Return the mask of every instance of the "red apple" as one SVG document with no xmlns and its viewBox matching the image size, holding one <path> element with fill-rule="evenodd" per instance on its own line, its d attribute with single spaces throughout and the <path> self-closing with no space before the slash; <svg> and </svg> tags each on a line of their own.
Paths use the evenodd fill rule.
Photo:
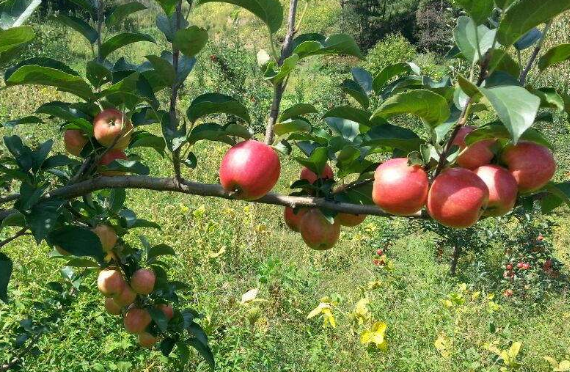
<svg viewBox="0 0 570 372">
<path fill-rule="evenodd" d="M 548 183 L 554 175 L 556 170 L 556 164 L 552 153 L 547 147 L 529 142 L 520 142 L 520 144 L 508 146 L 503 153 L 502 160 L 508 167 L 518 184 L 519 191 L 523 193 L 529 193 L 540 189 Z"/>
<path fill-rule="evenodd" d="M 295 215 L 294 208 L 286 207 L 284 213 L 284 217 L 286 225 L 293 231 L 298 232 L 299 232 L 299 225 L 302 218 L 305 213 L 306 213 L 307 209 L 299 209 Z"/>
<path fill-rule="evenodd" d="M 511 264 L 507 264 L 506 267 L 507 270 L 511 271 L 513 269 L 513 265 Z"/>
<path fill-rule="evenodd" d="M 66 130 L 64 134 L 64 144 L 67 151 L 71 154 L 76 156 L 80 156 L 81 151 L 88 142 L 88 139 L 81 130 Z"/>
<path fill-rule="evenodd" d="M 508 289 L 504 291 L 504 296 L 507 297 L 512 297 L 514 293 L 511 289 Z"/>
<path fill-rule="evenodd" d="M 310 248 L 317 250 L 327 250 L 333 247 L 336 243 L 340 235 L 340 224 L 336 220 L 332 225 L 325 217 L 319 209 L 311 209 L 305 213 L 301 220 L 300 227 L 300 232 L 303 239 Z"/>
<path fill-rule="evenodd" d="M 114 315 L 120 315 L 121 313 L 121 309 L 122 307 L 112 298 L 105 298 L 105 308 L 109 314 Z"/>
<path fill-rule="evenodd" d="M 345 213 L 340 213 L 336 216 L 336 220 L 343 226 L 352 227 L 354 227 L 360 224 L 365 220 L 367 216 L 362 214 L 357 215 L 353 214 Z"/>
<path fill-rule="evenodd" d="M 93 127 L 95 139 L 102 145 L 106 147 L 110 147 L 114 144 L 113 148 L 122 150 L 128 147 L 133 130 L 133 125 L 121 111 L 114 109 L 106 109 L 101 112 L 94 118 Z M 116 143 L 115 142 L 117 138 L 119 138 Z"/>
<path fill-rule="evenodd" d="M 107 170 L 107 171 L 102 170 L 102 167 L 111 164 L 114 160 L 119 159 L 126 160 L 128 159 L 125 153 L 121 150 L 113 149 L 104 154 L 101 158 L 99 162 L 99 174 L 106 176 L 115 176 L 124 175 L 126 172 L 118 171 L 111 171 Z"/>
<path fill-rule="evenodd" d="M 151 322 L 151 317 L 147 310 L 138 308 L 132 308 L 125 314 L 124 321 L 124 325 L 127 332 L 133 334 L 139 334 L 145 331 Z"/>
<path fill-rule="evenodd" d="M 165 316 L 168 320 L 172 319 L 174 316 L 174 310 L 172 306 L 170 305 L 165 304 L 161 304 L 156 307 L 163 312 Z"/>
<path fill-rule="evenodd" d="M 513 208 L 516 202 L 518 191 L 518 186 L 514 177 L 506 169 L 496 165 L 486 165 L 478 168 L 474 171 L 483 181 L 487 186 L 489 190 L 489 200 L 487 208 L 484 213 L 486 216 L 502 216 L 510 212 Z"/>
<path fill-rule="evenodd" d="M 520 262 L 517 264 L 517 268 L 522 269 L 524 265 L 522 262 Z"/>
<path fill-rule="evenodd" d="M 113 297 L 113 298 L 118 305 L 124 307 L 131 305 L 136 299 L 137 295 L 132 289 L 129 285 L 125 284 L 123 290 L 117 295 Z"/>
<path fill-rule="evenodd" d="M 106 252 L 110 252 L 116 244 L 118 237 L 114 229 L 107 225 L 103 224 L 95 227 L 92 230 L 99 238 L 101 242 L 103 250 Z"/>
<path fill-rule="evenodd" d="M 407 158 L 396 158 L 387 161 L 379 166 L 375 172 L 372 195 L 374 203 L 385 211 L 395 215 L 411 215 L 421 210 L 425 204 L 427 199 L 429 184 L 428 177 L 425 171 L 418 165 L 409 165 Z"/>
<path fill-rule="evenodd" d="M 130 283 L 132 288 L 135 292 L 139 294 L 144 295 L 150 294 L 153 290 L 155 285 L 156 279 L 156 275 L 152 270 L 148 269 L 139 269 L 132 275 Z"/>
<path fill-rule="evenodd" d="M 427 205 L 428 211 L 432 218 L 446 226 L 454 228 L 466 228 L 472 226 L 478 221 L 487 205 L 489 197 L 489 190 L 483 180 L 473 172 L 469 170 L 461 168 L 452 168 L 441 173 L 434 181 L 429 192 Z"/>
<path fill-rule="evenodd" d="M 452 144 L 459 146 L 461 152 L 456 161 L 459 166 L 468 169 L 473 170 L 479 167 L 490 163 L 494 156 L 492 149 L 492 146 L 497 142 L 494 140 L 485 140 L 477 142 L 469 146 L 466 145 L 465 139 L 467 135 L 475 130 L 477 128 L 470 126 L 464 126 L 459 131 Z"/>
<path fill-rule="evenodd" d="M 123 290 L 126 284 L 124 280 L 120 271 L 113 269 L 105 269 L 100 272 L 98 278 L 97 284 L 99 289 L 101 293 L 107 297 L 112 297 L 120 294 Z"/>
<path fill-rule="evenodd" d="M 238 198 L 246 200 L 256 200 L 266 195 L 275 185 L 279 179 L 281 166 L 278 155 L 270 146 L 254 140 L 249 140 L 240 143 L 231 148 L 225 155 L 222 161 L 219 172 L 220 180 L 223 187 L 226 191 L 235 193 Z"/>
<path fill-rule="evenodd" d="M 384 253 L 382 249 L 378 249 L 376 252 L 376 253 L 378 256 L 382 256 Z"/>
<path fill-rule="evenodd" d="M 156 337 L 151 334 L 147 332 L 143 332 L 138 335 L 138 339 L 140 346 L 150 349 L 156 344 L 158 340 L 157 337 Z"/>
<path fill-rule="evenodd" d="M 308 168 L 304 167 L 301 172 L 300 177 L 301 180 L 306 180 L 310 183 L 313 184 L 319 179 L 327 180 L 328 179 L 332 179 L 334 178 L 334 174 L 332 168 L 327 164 L 326 164 L 320 176 L 319 176 Z"/>
</svg>

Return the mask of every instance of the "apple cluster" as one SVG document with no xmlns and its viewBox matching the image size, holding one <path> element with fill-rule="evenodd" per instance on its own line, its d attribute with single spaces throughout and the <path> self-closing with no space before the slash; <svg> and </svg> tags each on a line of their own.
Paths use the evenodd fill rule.
<svg viewBox="0 0 570 372">
<path fill-rule="evenodd" d="M 98 143 L 107 149 L 100 158 L 98 165 L 99 173 L 106 176 L 110 176 L 121 175 L 123 172 L 104 170 L 103 167 L 108 165 L 115 160 L 120 159 L 127 160 L 124 150 L 128 147 L 133 130 L 133 126 L 124 113 L 114 108 L 110 108 L 102 111 L 94 118 L 93 125 L 93 136 Z M 90 140 L 83 131 L 75 129 L 67 129 L 64 134 L 64 142 L 66 150 L 71 154 L 77 156 L 81 156 L 81 152 Z"/>
</svg>

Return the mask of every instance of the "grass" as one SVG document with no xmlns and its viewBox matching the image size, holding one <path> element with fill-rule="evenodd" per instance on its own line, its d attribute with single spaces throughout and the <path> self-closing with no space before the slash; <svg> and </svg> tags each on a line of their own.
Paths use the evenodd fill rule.
<svg viewBox="0 0 570 372">
<path fill-rule="evenodd" d="M 494 342 L 500 350 L 508 348 L 512 342 L 523 342 L 520 355 L 521 371 L 552 371 L 544 356 L 570 359 L 570 303 L 567 291 L 549 292 L 540 302 L 504 298 L 498 290 L 502 275 L 504 244 L 498 241 L 480 254 L 469 252 L 460 263 L 458 278 L 448 275 L 450 247 L 441 247 L 437 236 L 406 220 L 369 218 L 356 229 L 344 229 L 339 244 L 330 252 L 315 252 L 306 247 L 299 236 L 289 231 L 282 222 L 282 209 L 277 207 L 138 190 L 129 193 L 127 205 L 141 217 L 159 223 L 162 230 L 145 229 L 133 232 L 125 238 L 135 244 L 142 233 L 154 244 L 165 243 L 175 247 L 178 256 L 169 260 L 172 278 L 190 283 L 192 290 L 183 296 L 181 305 L 195 307 L 204 317 L 201 321 L 209 336 L 220 371 L 305 371 L 309 372 L 380 371 L 498 371 L 502 364 L 486 346 Z M 93 273 L 88 277 L 75 304 L 61 313 L 51 332 L 38 341 L 39 355 L 27 358 L 21 368 L 26 371 L 172 371 L 174 367 L 158 352 L 139 349 L 134 338 L 124 332 L 120 320 L 105 314 Z M 10 286 L 11 303 L 0 305 L 0 363 L 6 360 L 16 323 L 28 316 L 42 316 L 34 302 L 48 295 L 44 284 L 59 278 L 62 261 L 48 256 L 50 249 L 44 244 L 37 246 L 28 236 L 2 249 L 15 263 L 14 276 Z M 4 90 L 0 96 L 0 118 L 5 119 L 27 115 L 45 101 L 69 98 L 48 88 L 27 87 Z M 226 146 L 201 142 L 195 150 L 199 160 L 197 169 L 186 174 L 188 178 L 206 182 L 217 182 L 217 169 Z M 2 135 L 13 133 L 21 136 L 30 144 L 50 138 L 56 138 L 56 151 L 64 152 L 56 124 L 0 129 Z M 554 244 L 557 257 L 570 265 L 568 210 L 554 217 L 558 224 L 553 234 L 545 237 Z M 375 321 L 387 323 L 388 350 L 381 351 L 361 345 L 358 335 Z M 310 84 L 298 84 L 299 94 L 317 98 L 330 93 L 329 71 L 312 64 L 308 67 L 323 84 L 318 90 Z M 324 296 L 332 302 L 337 328 L 323 327 L 322 317 L 306 318 Z M 167 161 L 151 151 L 140 151 L 152 174 L 165 176 L 171 174 Z M 559 128 L 560 134 L 550 135 L 561 149 L 559 179 L 568 173 L 568 134 Z M 285 193 L 290 182 L 296 178 L 300 166 L 283 157 L 283 173 L 276 190 Z M 71 41 L 73 60 L 77 69 L 88 53 L 72 33 L 64 33 L 61 39 Z M 357 302 L 363 298 L 369 298 L 369 317 L 361 324 L 351 315 Z M 379 268 L 372 264 L 376 248 L 386 248 L 392 268 Z M 140 61 L 145 54 L 159 50 L 156 45 L 128 49 L 127 57 Z M 53 34 L 62 34 L 45 26 L 50 54 L 65 54 L 61 44 L 53 42 Z M 241 296 L 251 288 L 259 288 L 258 302 L 240 305 Z M 186 370 L 206 371 L 207 367 L 196 354 Z M 499 229 L 508 227 L 505 220 L 484 222 L 481 228 Z M 214 16 L 221 23 L 229 8 L 224 7 Z M 436 348 L 435 341 L 439 338 L 448 349 Z M 182 107 L 194 92 L 185 92 Z"/>
</svg>

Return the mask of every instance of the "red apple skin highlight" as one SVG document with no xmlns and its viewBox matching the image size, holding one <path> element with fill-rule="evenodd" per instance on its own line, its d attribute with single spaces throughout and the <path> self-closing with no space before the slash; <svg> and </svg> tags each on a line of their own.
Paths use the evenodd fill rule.
<svg viewBox="0 0 570 372">
<path fill-rule="evenodd" d="M 518 186 L 516 180 L 507 169 L 495 165 L 486 165 L 476 169 L 474 172 L 484 181 L 489 190 L 489 200 L 487 208 L 483 215 L 497 217 L 502 216 L 510 212 L 515 206 L 518 193 Z"/>
<path fill-rule="evenodd" d="M 222 187 L 229 192 L 236 192 L 236 197 L 245 200 L 256 200 L 264 196 L 271 191 L 279 179 L 281 167 L 278 155 L 270 146 L 254 140 L 249 140 L 240 143 L 231 148 L 225 155 L 220 166 L 219 174 Z"/>
<path fill-rule="evenodd" d="M 105 269 L 100 272 L 98 278 L 97 284 L 99 289 L 101 293 L 107 297 L 115 296 L 121 293 L 126 283 L 125 282 L 120 271 L 112 269 Z"/>
<path fill-rule="evenodd" d="M 106 252 L 110 252 L 114 247 L 117 243 L 118 237 L 114 229 L 107 225 L 103 224 L 95 227 L 92 230 L 99 238 L 101 242 L 103 250 Z"/>
<path fill-rule="evenodd" d="M 125 314 L 124 321 L 124 325 L 127 332 L 133 334 L 139 334 L 145 331 L 150 324 L 152 319 L 149 313 L 144 309 L 132 308 Z"/>
<path fill-rule="evenodd" d="M 302 209 L 298 210 L 296 214 L 295 213 L 293 209 L 294 208 L 286 207 L 284 211 L 284 219 L 286 224 L 291 230 L 295 232 L 299 232 L 299 225 L 302 218 L 306 212 L 307 211 L 306 209 Z"/>
<path fill-rule="evenodd" d="M 320 210 L 316 209 L 308 210 L 303 217 L 300 224 L 300 232 L 303 239 L 310 248 L 317 250 L 327 250 L 332 248 L 338 240 L 340 235 L 340 225 L 336 220 L 334 224 L 330 224 Z"/>
<path fill-rule="evenodd" d="M 327 164 L 326 164 L 320 176 L 319 176 L 308 168 L 306 167 L 303 168 L 300 174 L 300 178 L 301 180 L 305 180 L 312 184 L 313 184 L 319 179 L 327 180 L 328 179 L 332 179 L 334 178 L 334 174 L 332 168 Z"/>
<path fill-rule="evenodd" d="M 429 188 L 429 182 L 427 174 L 419 165 L 415 165 L 409 166 L 407 158 L 396 158 L 387 161 L 379 166 L 376 170 L 375 173 L 372 195 L 374 203 L 383 210 L 391 214 L 403 216 L 415 214 L 422 209 L 426 202 Z"/>
<path fill-rule="evenodd" d="M 132 288 L 135 292 L 139 294 L 144 295 L 150 294 L 153 290 L 155 285 L 156 279 L 156 275 L 152 270 L 146 269 L 139 269 L 132 275 L 130 283 Z"/>
<path fill-rule="evenodd" d="M 434 180 L 429 193 L 427 205 L 428 211 L 431 217 L 442 224 L 449 227 L 456 228 L 466 228 L 472 226 L 478 221 L 487 205 L 489 197 L 489 190 L 483 180 L 473 172 L 469 170 L 461 168 L 453 168 L 444 171 Z"/>
<path fill-rule="evenodd" d="M 344 213 L 340 213 L 336 216 L 336 220 L 343 226 L 350 227 L 354 227 L 359 225 L 364 222 L 367 216 L 365 215 L 359 215 Z"/>
<path fill-rule="evenodd" d="M 121 313 L 121 309 L 122 307 L 112 298 L 105 298 L 105 308 L 108 313 L 112 315 L 120 315 Z"/>
<path fill-rule="evenodd" d="M 124 175 L 126 172 L 118 171 L 103 171 L 101 167 L 111 164 L 114 160 L 119 159 L 126 160 L 128 159 L 125 153 L 122 150 L 114 149 L 109 151 L 104 155 L 101 158 L 99 162 L 99 173 L 104 176 L 117 176 Z"/>
<path fill-rule="evenodd" d="M 556 164 L 551 150 L 544 146 L 530 142 L 522 142 L 513 146 L 509 146 L 503 151 L 502 160 L 516 180 L 518 185 L 519 192 L 524 193 L 528 193 L 536 191 L 545 186 L 553 177 L 556 171 Z"/>
<path fill-rule="evenodd" d="M 93 123 L 94 137 L 100 144 L 106 147 L 111 147 L 117 137 L 121 138 L 114 144 L 113 148 L 123 150 L 128 147 L 133 129 L 133 125 L 132 124 L 121 111 L 114 109 L 107 109 L 100 112 L 94 119 Z"/>
<path fill-rule="evenodd" d="M 89 142 L 88 138 L 84 135 L 82 131 L 78 130 L 70 130 L 65 130 L 64 137 L 64 144 L 67 151 L 71 154 L 79 157 L 82 150 L 85 145 Z"/>
<path fill-rule="evenodd" d="M 161 304 L 157 306 L 158 309 L 162 311 L 167 319 L 167 320 L 171 320 L 174 316 L 174 310 L 172 306 L 170 305 L 165 304 Z"/>
<path fill-rule="evenodd" d="M 117 304 L 123 307 L 125 307 L 131 305 L 136 300 L 137 294 L 131 289 L 129 285 L 125 284 L 123 290 L 117 295 L 113 297 L 113 298 Z"/>
<path fill-rule="evenodd" d="M 158 339 L 154 336 L 151 334 L 147 332 L 143 332 L 138 335 L 138 339 L 140 346 L 144 347 L 145 348 L 150 349 L 157 343 Z"/>
<path fill-rule="evenodd" d="M 495 156 L 492 148 L 496 142 L 495 140 L 485 140 L 477 142 L 469 146 L 466 145 L 465 139 L 467 135 L 475 130 L 477 128 L 470 126 L 464 126 L 459 131 L 452 144 L 459 146 L 461 151 L 456 161 L 459 166 L 466 169 L 473 170 L 481 166 L 489 164 Z"/>
</svg>

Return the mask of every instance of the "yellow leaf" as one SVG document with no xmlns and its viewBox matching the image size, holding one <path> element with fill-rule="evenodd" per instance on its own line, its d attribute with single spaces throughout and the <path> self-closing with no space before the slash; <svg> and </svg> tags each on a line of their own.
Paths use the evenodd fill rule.
<svg viewBox="0 0 570 372">
<path fill-rule="evenodd" d="M 475 300 L 479 298 L 481 293 L 478 291 L 474 292 L 473 291 L 471 298 L 472 296 L 472 300 Z"/>
<path fill-rule="evenodd" d="M 451 355 L 452 341 L 447 338 L 445 334 L 442 334 L 435 340 L 434 345 L 443 358 L 448 359 L 449 359 Z"/>
<path fill-rule="evenodd" d="M 209 258 L 210 258 L 214 259 L 219 257 L 223 255 L 226 251 L 226 247 L 222 247 L 218 252 L 209 252 L 207 256 Z"/>
<path fill-rule="evenodd" d="M 467 291 L 467 285 L 466 283 L 462 283 L 459 285 L 459 289 L 462 293 L 463 292 Z"/>
<path fill-rule="evenodd" d="M 322 313 L 324 308 L 330 308 L 330 304 L 321 302 L 319 305 L 308 314 L 307 319 L 310 319 Z"/>
<path fill-rule="evenodd" d="M 551 366 L 554 369 L 558 368 L 558 362 L 553 358 L 548 356 L 544 356 L 546 357 L 543 357 Z"/>
<path fill-rule="evenodd" d="M 375 289 L 380 288 L 382 283 L 379 281 L 369 281 L 367 287 L 368 290 L 372 290 Z"/>
<path fill-rule="evenodd" d="M 371 330 L 366 330 L 361 333 L 360 342 L 364 345 L 372 343 L 378 348 L 382 350 L 386 350 L 388 345 L 385 338 L 385 334 L 387 327 L 386 323 L 382 322 L 377 322 L 372 325 Z"/>
<path fill-rule="evenodd" d="M 325 327 L 329 324 L 332 328 L 336 328 L 336 322 L 334 317 L 330 308 L 326 308 L 322 310 L 323 318 L 323 327 Z"/>
<path fill-rule="evenodd" d="M 508 352 L 509 357 L 514 361 L 518 355 L 520 351 L 522 344 L 521 342 L 516 342 L 512 344 Z"/>
<path fill-rule="evenodd" d="M 570 371 L 570 361 L 566 360 L 562 360 L 564 361 L 561 361 L 558 367 L 559 368 L 555 370 L 558 372 L 565 372 Z"/>
</svg>

